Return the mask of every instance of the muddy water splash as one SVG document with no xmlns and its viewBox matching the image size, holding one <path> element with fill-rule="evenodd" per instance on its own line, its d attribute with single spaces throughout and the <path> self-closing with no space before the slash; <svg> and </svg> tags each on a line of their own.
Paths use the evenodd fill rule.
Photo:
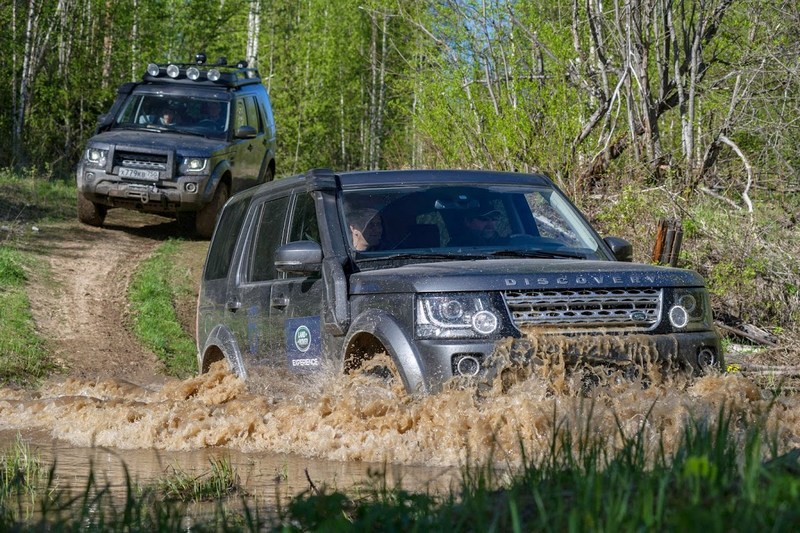
<svg viewBox="0 0 800 533">
<path fill-rule="evenodd" d="M 634 377 L 613 372 L 599 376 L 567 367 L 562 358 L 554 358 L 488 390 L 455 384 L 437 396 L 408 397 L 399 386 L 391 386 L 366 375 L 328 376 L 292 390 L 283 381 L 259 377 L 246 384 L 217 364 L 208 374 L 150 389 L 115 380 L 96 382 L 73 380 L 51 385 L 36 393 L 0 389 L 0 430 L 48 431 L 52 437 L 81 447 L 101 446 L 125 449 L 184 451 L 221 446 L 241 452 L 287 453 L 318 459 L 411 465 L 450 466 L 489 461 L 515 466 L 522 461 L 521 445 L 529 458 L 549 451 L 554 432 L 590 432 L 613 449 L 621 444 L 621 433 L 630 436 L 642 430 L 647 442 L 655 447 L 661 440 L 668 453 L 674 450 L 686 425 L 692 418 L 714 421 L 723 406 L 734 416 L 733 432 L 744 432 L 748 426 L 764 420 L 782 448 L 800 447 L 800 414 L 797 397 L 773 396 L 738 374 L 670 378 L 653 368 L 645 368 Z"/>
</svg>

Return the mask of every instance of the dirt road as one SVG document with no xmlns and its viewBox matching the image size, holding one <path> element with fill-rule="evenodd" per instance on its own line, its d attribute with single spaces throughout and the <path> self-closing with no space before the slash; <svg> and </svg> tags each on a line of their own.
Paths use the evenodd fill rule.
<svg viewBox="0 0 800 533">
<path fill-rule="evenodd" d="M 128 329 L 130 318 L 127 314 L 126 292 L 136 265 L 150 254 L 165 239 L 176 234 L 176 224 L 168 219 L 121 210 L 114 210 L 109 212 L 104 228 L 93 228 L 74 221 L 40 224 L 37 238 L 29 240 L 31 251 L 50 265 L 31 286 L 29 293 L 33 316 L 38 329 L 48 341 L 59 365 L 66 370 L 62 376 L 89 379 L 114 378 L 142 385 L 163 381 L 158 360 L 154 354 L 140 345 Z"/>
</svg>

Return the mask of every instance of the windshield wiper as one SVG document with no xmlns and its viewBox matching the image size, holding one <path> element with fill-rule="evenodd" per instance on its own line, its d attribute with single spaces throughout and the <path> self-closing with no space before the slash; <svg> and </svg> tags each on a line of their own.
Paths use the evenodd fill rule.
<svg viewBox="0 0 800 533">
<path fill-rule="evenodd" d="M 409 259 L 431 259 L 466 260 L 485 259 L 487 254 L 439 253 L 399 252 L 385 255 L 371 256 L 365 256 L 358 252 L 356 256 L 359 262 L 363 261 L 368 262 L 388 260 Z"/>
<path fill-rule="evenodd" d="M 501 250 L 495 251 L 487 252 L 486 256 L 497 257 L 515 257 L 538 258 L 563 258 L 586 259 L 585 255 L 577 252 L 565 251 L 530 250 L 529 250 Z"/>
</svg>

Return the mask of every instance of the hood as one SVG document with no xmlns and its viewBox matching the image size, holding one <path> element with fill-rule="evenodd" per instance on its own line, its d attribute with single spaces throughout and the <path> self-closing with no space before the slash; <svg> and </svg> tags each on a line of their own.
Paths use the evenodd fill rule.
<svg viewBox="0 0 800 533">
<path fill-rule="evenodd" d="M 645 287 L 704 287 L 704 279 L 694 271 L 632 263 L 608 261 L 529 259 L 514 258 L 411 264 L 393 268 L 380 269 L 353 274 L 350 279 L 351 294 L 365 294 L 480 291 L 542 289 L 567 289 Z"/>
<path fill-rule="evenodd" d="M 150 150 L 168 151 L 173 150 L 184 156 L 206 157 L 225 148 L 229 143 L 224 140 L 207 138 L 202 136 L 157 131 L 141 128 L 139 129 L 117 129 L 104 132 L 94 136 L 89 140 L 88 145 L 100 148 L 109 148 L 113 146 L 124 146 L 134 148 L 138 147 Z"/>
</svg>

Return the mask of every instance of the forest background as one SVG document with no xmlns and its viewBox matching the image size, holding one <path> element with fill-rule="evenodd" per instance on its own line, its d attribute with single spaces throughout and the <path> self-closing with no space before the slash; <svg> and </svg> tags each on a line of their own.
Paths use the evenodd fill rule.
<svg viewBox="0 0 800 533">
<path fill-rule="evenodd" d="M 645 244 L 660 217 L 681 218 L 687 242 L 681 261 L 705 275 L 714 294 L 716 310 L 772 329 L 797 332 L 800 321 L 800 274 L 795 246 L 800 184 L 800 4 L 793 0 L 276 0 L 7 0 L 0 1 L 1 61 L 0 110 L 0 168 L 71 181 L 79 155 L 99 116 L 109 108 L 119 84 L 140 79 L 147 62 L 189 62 L 202 50 L 212 62 L 223 55 L 231 62 L 244 58 L 259 69 L 273 102 L 279 135 L 277 175 L 284 176 L 323 166 L 339 170 L 387 168 L 480 168 L 547 172 L 603 229 Z M 637 247 L 637 260 L 649 260 L 647 248 Z"/>
</svg>

